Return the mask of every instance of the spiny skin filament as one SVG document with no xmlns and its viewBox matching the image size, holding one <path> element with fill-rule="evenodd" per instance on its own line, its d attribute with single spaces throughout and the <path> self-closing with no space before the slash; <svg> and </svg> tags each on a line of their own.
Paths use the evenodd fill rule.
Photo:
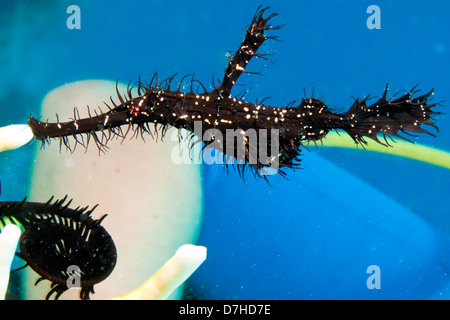
<svg viewBox="0 0 450 320">
<path fill-rule="evenodd" d="M 387 146 L 392 137 L 407 139 L 399 133 L 431 133 L 420 126 L 424 124 L 437 128 L 431 116 L 441 113 L 432 110 L 438 103 L 428 103 L 433 91 L 416 97 L 418 90 L 413 89 L 396 99 L 387 97 L 388 85 L 379 100 L 371 105 L 367 105 L 368 98 L 356 99 L 346 113 L 335 113 L 319 99 L 304 97 L 296 107 L 294 103 L 281 107 L 274 107 L 263 104 L 264 100 L 259 103 L 250 103 L 232 95 L 231 91 L 242 73 L 250 73 L 245 69 L 253 57 L 268 59 L 257 51 L 267 39 L 276 39 L 266 35 L 267 31 L 277 30 L 281 26 L 273 26 L 268 23 L 277 14 L 273 13 L 266 18 L 262 17 L 267 9 L 259 7 L 256 12 L 241 44 L 235 54 L 229 59 L 222 82 L 211 84 L 215 88 L 210 91 L 200 82 L 192 78 L 189 92 L 181 92 L 181 86 L 186 76 L 182 78 L 176 90 L 172 90 L 171 85 L 175 76 L 159 81 L 156 73 L 148 86 L 139 80 L 136 85 L 138 96 L 133 98 L 130 85 L 124 98 L 117 90 L 119 105 L 111 100 L 112 106 L 109 111 L 81 119 L 75 110 L 73 121 L 52 123 L 42 122 L 30 116 L 28 122 L 37 140 L 43 141 L 43 146 L 52 139 L 57 139 L 72 152 L 78 144 L 87 147 L 92 138 L 101 153 L 106 151 L 108 141 L 114 137 L 125 138 L 131 131 L 135 137 L 147 133 L 164 135 L 170 126 L 194 132 L 194 121 L 201 121 L 203 134 L 210 129 L 217 129 L 224 132 L 228 129 L 241 131 L 244 137 L 248 130 L 271 129 L 279 130 L 279 151 L 274 159 L 279 165 L 279 174 L 286 176 L 285 168 L 295 169 L 299 167 L 301 148 L 321 141 L 330 130 L 343 130 L 353 138 L 356 143 L 364 146 L 367 137 Z M 264 169 L 271 165 L 247 155 L 245 162 L 235 164 L 241 176 L 247 166 L 255 175 L 265 178 Z M 224 151 L 226 141 L 196 139 L 191 134 L 192 144 L 203 142 L 205 149 L 213 146 Z M 245 145 L 247 154 L 253 148 L 260 149 L 246 141 Z M 203 93 L 193 92 L 194 83 L 203 89 Z M 70 137 L 75 141 L 71 146 Z"/>
</svg>

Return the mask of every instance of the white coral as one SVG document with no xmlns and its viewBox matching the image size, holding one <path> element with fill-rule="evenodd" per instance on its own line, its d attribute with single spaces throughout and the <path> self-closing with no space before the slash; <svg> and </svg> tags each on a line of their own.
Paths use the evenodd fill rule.
<svg viewBox="0 0 450 320">
<path fill-rule="evenodd" d="M 14 257 L 16 249 L 21 233 L 21 231 L 19 227 L 13 224 L 7 224 L 3 229 L 0 235 L 0 299 L 4 300 L 9 280 L 10 272 L 12 261 Z"/>
<path fill-rule="evenodd" d="M 183 283 L 205 260 L 207 251 L 206 247 L 187 244 L 181 246 L 171 258 L 154 274 L 138 288 L 122 296 L 113 299 L 128 300 L 156 300 L 167 299 L 171 293 Z"/>
<path fill-rule="evenodd" d="M 0 127 L 0 151 L 3 151 L 17 148 L 23 146 L 33 138 L 33 133 L 28 125 L 8 125 L 10 126 Z"/>
</svg>

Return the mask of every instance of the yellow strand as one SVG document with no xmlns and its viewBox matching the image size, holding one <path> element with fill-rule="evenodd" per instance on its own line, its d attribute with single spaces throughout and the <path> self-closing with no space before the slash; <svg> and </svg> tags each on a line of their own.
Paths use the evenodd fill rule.
<svg viewBox="0 0 450 320">
<path fill-rule="evenodd" d="M 410 158 L 445 168 L 450 169 L 450 152 L 416 143 L 414 144 L 410 142 L 397 139 L 394 143 L 390 143 L 393 147 L 386 147 L 369 139 L 367 139 L 368 144 L 363 148 L 359 145 L 355 144 L 354 140 L 346 134 L 344 133 L 339 134 L 335 132 L 331 132 L 323 139 L 322 144 L 318 143 L 318 146 L 329 147 L 339 147 L 373 151 Z"/>
</svg>

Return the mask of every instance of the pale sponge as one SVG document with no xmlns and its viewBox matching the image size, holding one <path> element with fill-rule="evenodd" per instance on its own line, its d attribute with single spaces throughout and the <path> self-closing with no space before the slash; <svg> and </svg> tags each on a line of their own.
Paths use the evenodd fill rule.
<svg viewBox="0 0 450 320">
<path fill-rule="evenodd" d="M 105 214 L 109 214 L 102 223 L 115 242 L 118 257 L 115 269 L 107 279 L 95 286 L 95 292 L 91 299 L 105 299 L 125 294 L 144 283 L 183 244 L 196 242 L 202 218 L 203 202 L 200 165 L 174 163 L 171 157 L 172 153 L 180 148 L 178 139 L 171 139 L 173 131 L 169 131 L 162 143 L 160 133 L 158 141 L 149 134 L 144 135 L 145 141 L 139 136 L 132 138 L 132 133 L 124 141 L 120 138 L 109 140 L 107 152 L 101 155 L 92 139 L 87 151 L 79 144 L 73 153 L 66 151 L 63 144 L 61 152 L 59 140 L 54 140 L 42 150 L 40 141 L 35 141 L 35 154 L 29 190 L 29 201 L 45 202 L 53 194 L 57 199 L 67 195 L 73 200 L 73 206 L 99 205 L 94 214 L 96 219 Z M 66 84 L 51 91 L 43 100 L 40 118 L 56 121 L 55 112 L 61 122 L 68 121 L 74 117 L 74 107 L 78 109 L 81 117 L 88 117 L 87 108 L 88 104 L 92 115 L 100 106 L 106 112 L 105 102 L 111 104 L 110 97 L 117 102 L 116 83 L 111 81 L 97 80 L 89 80 Z M 42 299 L 48 290 L 48 286 L 33 286 L 38 276 L 33 272 L 27 269 L 27 299 Z M 61 299 L 70 298 L 77 299 L 78 294 L 74 288 L 61 295 Z M 122 94 L 126 92 L 126 86 L 119 83 L 118 88 Z M 179 291 L 172 298 L 179 298 Z M 186 142 L 182 148 L 188 147 Z"/>
</svg>

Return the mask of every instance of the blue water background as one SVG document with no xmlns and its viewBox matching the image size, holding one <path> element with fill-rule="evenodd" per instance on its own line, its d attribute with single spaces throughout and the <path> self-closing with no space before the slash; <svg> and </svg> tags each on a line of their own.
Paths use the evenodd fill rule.
<svg viewBox="0 0 450 320">
<path fill-rule="evenodd" d="M 331 107 L 340 110 L 348 108 L 355 98 L 369 94 L 379 96 L 389 81 L 392 93 L 409 89 L 416 84 L 425 91 L 435 88 L 435 101 L 450 100 L 450 44 L 448 23 L 449 1 L 233 1 L 2 1 L 0 8 L 0 126 L 25 122 L 32 111 L 38 114 L 41 101 L 48 92 L 65 83 L 87 79 L 136 80 L 139 75 L 148 81 L 156 70 L 161 76 L 195 74 L 197 79 L 208 85 L 213 75 L 221 79 L 227 62 L 226 51 L 234 52 L 243 39 L 244 31 L 259 4 L 271 6 L 271 12 L 279 12 L 272 24 L 286 24 L 282 30 L 274 32 L 282 41 L 266 41 L 260 53 L 275 53 L 272 64 L 262 60 L 250 62 L 248 71 L 261 71 L 264 76 L 244 75 L 239 83 L 252 89 L 245 97 L 249 102 L 271 95 L 270 104 L 280 106 L 315 90 L 315 96 L 320 97 Z M 233 171 L 229 176 L 218 166 L 204 166 L 205 216 L 198 243 L 208 247 L 208 259 L 187 283 L 185 297 L 192 299 L 352 299 L 407 299 L 448 298 L 450 212 L 448 203 L 449 171 L 431 165 L 392 156 L 352 150 L 314 148 L 304 154 L 303 170 L 289 174 L 289 182 L 276 176 L 271 180 L 273 187 L 249 177 L 245 185 Z M 18 150 L 0 153 L 0 179 L 2 183 L 1 200 L 20 200 L 26 196 L 33 146 L 28 145 Z M 421 135 L 416 141 L 450 151 L 450 120 L 447 114 L 438 117 L 440 132 L 437 138 Z M 80 5 L 82 15 L 81 30 L 68 30 L 66 7 L 72 4 Z M 373 3 L 381 7 L 381 30 L 368 30 L 366 8 Z M 381 289 L 368 289 L 366 268 L 371 265 L 379 265 L 381 273 Z"/>
</svg>

